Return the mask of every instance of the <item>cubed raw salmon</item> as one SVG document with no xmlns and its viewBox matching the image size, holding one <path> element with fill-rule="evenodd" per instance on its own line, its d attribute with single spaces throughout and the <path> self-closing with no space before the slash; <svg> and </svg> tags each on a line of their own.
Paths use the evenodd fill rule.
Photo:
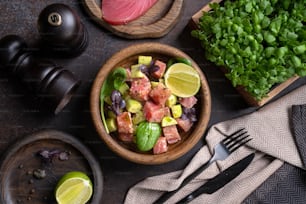
<svg viewBox="0 0 306 204">
<path fill-rule="evenodd" d="M 117 128 L 119 133 L 123 133 L 128 134 L 133 133 L 133 125 L 131 115 L 129 112 L 124 112 L 120 114 L 116 117 L 117 123 Z"/>
<path fill-rule="evenodd" d="M 160 83 L 150 91 L 149 95 L 152 100 L 157 104 L 162 104 L 160 105 L 165 106 L 165 104 L 166 100 L 170 97 L 171 93 L 172 92 L 161 83 Z"/>
<path fill-rule="evenodd" d="M 164 74 L 166 69 L 166 63 L 163 62 L 159 60 L 156 60 L 154 64 L 160 68 L 156 71 L 152 73 L 153 77 L 157 78 L 157 79 L 161 78 Z"/>
<path fill-rule="evenodd" d="M 184 120 L 180 118 L 176 118 L 177 124 L 179 128 L 185 132 L 188 132 L 192 126 L 193 125 L 193 121 L 192 123 L 189 119 Z"/>
<path fill-rule="evenodd" d="M 191 97 L 184 98 L 180 98 L 179 101 L 181 104 L 183 106 L 187 108 L 192 108 L 197 102 L 197 98 L 195 96 L 191 96 Z"/>
<path fill-rule="evenodd" d="M 133 78 L 131 83 L 130 92 L 131 97 L 132 97 L 137 100 L 141 101 L 145 101 L 148 100 L 150 91 L 151 91 L 151 84 L 148 78 L 147 77 L 143 77 L 141 78 Z"/>
<path fill-rule="evenodd" d="M 144 106 L 143 111 L 145 117 L 147 121 L 152 122 L 161 122 L 162 119 L 169 110 L 170 109 L 166 109 L 166 107 L 163 107 L 159 104 L 155 104 L 155 103 L 151 101 L 147 101 Z"/>
<path fill-rule="evenodd" d="M 156 154 L 160 154 L 166 152 L 167 152 L 168 148 L 168 146 L 167 142 L 166 137 L 160 136 L 162 137 L 159 137 L 156 143 L 153 148 L 153 153 Z"/>
<path fill-rule="evenodd" d="M 126 142 L 133 142 L 134 141 L 133 134 L 131 133 L 119 133 L 119 135 L 118 136 L 121 141 Z"/>
<path fill-rule="evenodd" d="M 173 125 L 169 126 L 163 127 L 163 135 L 166 137 L 168 144 L 173 144 L 181 140 L 181 138 L 178 132 L 176 125 Z"/>
</svg>

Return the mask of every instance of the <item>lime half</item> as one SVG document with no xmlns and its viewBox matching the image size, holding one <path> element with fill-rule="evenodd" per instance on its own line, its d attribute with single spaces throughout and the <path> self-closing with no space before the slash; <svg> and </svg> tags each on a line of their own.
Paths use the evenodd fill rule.
<svg viewBox="0 0 306 204">
<path fill-rule="evenodd" d="M 192 67 L 183 63 L 175 63 L 167 69 L 167 70 L 164 77 L 165 81 L 165 85 L 169 88 L 174 95 L 181 97 L 189 97 L 195 95 L 199 90 L 201 85 L 200 81 L 200 77 L 197 71 Z"/>
<path fill-rule="evenodd" d="M 92 183 L 90 179 L 85 173 L 77 171 L 67 172 L 63 177 L 62 176 L 58 183 L 55 190 L 55 196 L 58 203 L 59 204 L 84 204 L 89 201 L 93 193 L 93 187 Z"/>
</svg>

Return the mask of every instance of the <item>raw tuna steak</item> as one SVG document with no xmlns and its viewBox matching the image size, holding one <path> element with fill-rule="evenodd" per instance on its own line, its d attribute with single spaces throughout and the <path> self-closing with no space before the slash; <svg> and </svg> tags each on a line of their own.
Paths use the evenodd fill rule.
<svg viewBox="0 0 306 204">
<path fill-rule="evenodd" d="M 107 22 L 114 25 L 126 24 L 136 19 L 141 16 L 157 2 L 157 0 L 102 0 L 102 19 L 103 19 Z"/>
</svg>

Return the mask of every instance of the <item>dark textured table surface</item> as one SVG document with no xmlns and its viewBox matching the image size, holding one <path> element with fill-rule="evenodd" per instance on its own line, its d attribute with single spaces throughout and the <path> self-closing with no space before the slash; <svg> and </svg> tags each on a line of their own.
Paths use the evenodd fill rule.
<svg viewBox="0 0 306 204">
<path fill-rule="evenodd" d="M 40 1 L 34 0 L 20 0 L 16 1 L 0 0 L 0 37 L 10 34 L 16 34 L 22 36 L 30 46 L 34 46 L 39 39 L 36 22 L 39 14 L 43 8 L 50 4 L 59 2 L 67 4 L 76 10 L 89 32 L 89 45 L 85 52 L 76 58 L 64 59 L 55 58 L 51 60 L 73 72 L 82 82 L 80 87 L 66 108 L 56 116 L 42 112 L 30 105 L 26 97 L 27 91 L 19 84 L 12 80 L 1 70 L 0 75 L 0 153 L 4 152 L 8 146 L 25 136 L 41 129 L 54 129 L 66 132 L 80 139 L 93 151 L 100 163 L 104 177 L 103 203 L 123 203 L 126 192 L 132 186 L 146 177 L 165 173 L 180 169 L 186 165 L 193 155 L 204 144 L 204 138 L 187 154 L 181 158 L 164 165 L 149 166 L 132 163 L 117 156 L 101 141 L 92 124 L 89 107 L 89 97 L 92 83 L 98 71 L 108 58 L 121 49 L 133 44 L 143 42 L 159 42 L 171 45 L 182 50 L 194 58 L 203 70 L 207 78 L 211 90 L 212 100 L 212 111 L 209 125 L 222 121 L 230 119 L 254 110 L 254 108 L 247 105 L 242 98 L 224 77 L 222 72 L 204 59 L 204 53 L 197 41 L 190 36 L 190 31 L 187 25 L 192 15 L 205 5 L 209 1 L 186 0 L 181 18 L 176 26 L 166 36 L 156 39 L 129 40 L 118 37 L 94 23 L 84 11 L 80 2 L 76 0 L 57 1 L 49 0 Z M 300 80 L 285 91 L 289 90 L 300 84 Z"/>
</svg>

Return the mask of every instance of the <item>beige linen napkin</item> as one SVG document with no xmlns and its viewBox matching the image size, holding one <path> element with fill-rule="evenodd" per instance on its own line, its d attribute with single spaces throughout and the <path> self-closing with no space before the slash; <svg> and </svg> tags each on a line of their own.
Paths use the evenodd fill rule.
<svg viewBox="0 0 306 204">
<path fill-rule="evenodd" d="M 295 90 L 274 102 L 267 105 L 255 112 L 235 119 L 219 123 L 210 128 L 206 137 L 207 145 L 201 148 L 190 162 L 185 169 L 162 175 L 147 178 L 131 188 L 126 195 L 125 204 L 144 204 L 153 203 L 165 191 L 170 191 L 176 189 L 183 180 L 186 177 L 201 165 L 205 163 L 212 155 L 214 146 L 225 137 L 212 127 L 217 127 L 223 132 L 229 134 L 243 127 L 245 127 L 253 139 L 244 147 L 240 148 L 224 161 L 219 161 L 213 164 L 208 168 L 189 184 L 183 188 L 171 198 L 166 203 L 175 203 L 211 178 L 252 152 L 256 152 L 256 156 L 250 166 L 235 179 L 218 191 L 210 195 L 204 194 L 193 200 L 192 203 L 240 203 L 280 167 L 286 162 L 297 167 L 304 168 L 292 134 L 290 126 L 291 109 L 292 105 L 306 104 L 306 84 Z"/>
</svg>

